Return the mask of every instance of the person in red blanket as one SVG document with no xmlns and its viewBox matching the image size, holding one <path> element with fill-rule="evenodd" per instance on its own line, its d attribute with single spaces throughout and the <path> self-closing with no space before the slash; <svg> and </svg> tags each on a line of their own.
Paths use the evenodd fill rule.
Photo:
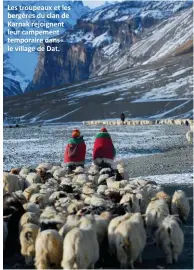
<svg viewBox="0 0 194 270">
<path fill-rule="evenodd" d="M 93 155 L 93 163 L 103 168 L 104 167 L 109 167 L 111 166 L 116 155 L 116 151 L 113 144 L 112 140 L 106 128 L 102 128 L 99 133 L 97 133 L 94 144 Z"/>
<path fill-rule="evenodd" d="M 64 163 L 66 163 L 68 167 L 68 173 L 70 174 L 76 167 L 80 166 L 84 167 L 86 152 L 86 146 L 85 142 L 78 129 L 76 129 L 72 131 L 72 136 L 69 138 L 68 143 L 65 150 L 64 157 Z"/>
</svg>

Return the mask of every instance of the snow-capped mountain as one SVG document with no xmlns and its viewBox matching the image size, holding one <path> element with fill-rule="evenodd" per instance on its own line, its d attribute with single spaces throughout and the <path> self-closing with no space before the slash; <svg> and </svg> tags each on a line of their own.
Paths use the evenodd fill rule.
<svg viewBox="0 0 194 270">
<path fill-rule="evenodd" d="M 91 11 L 80 18 L 75 26 L 59 37 L 64 41 L 59 44 L 60 52 L 40 53 L 39 58 L 32 81 L 28 87 L 28 91 L 56 87 L 66 84 L 84 80 L 89 78 L 136 65 L 156 60 L 170 53 L 178 47 L 192 38 L 192 1 L 188 0 L 180 1 L 169 0 L 171 1 L 125 1 L 102 7 Z M 143 48 L 144 40 L 147 39 L 147 44 Z"/>
<path fill-rule="evenodd" d="M 38 59 L 38 52 L 27 53 L 29 52 L 7 52 L 8 24 L 8 5 L 12 5 L 13 1 L 4 1 L 4 46 L 4 76 L 13 80 L 15 80 L 16 84 L 19 84 L 22 91 L 25 91 L 26 87 L 32 79 L 35 67 L 36 67 Z M 64 22 L 64 28 L 55 28 L 55 30 L 59 30 L 61 34 L 62 33 L 69 29 L 76 23 L 77 19 L 86 13 L 91 9 L 83 5 L 82 1 L 58 1 L 57 4 L 63 3 L 68 6 L 71 6 L 71 10 L 68 12 L 71 17 L 67 20 L 60 18 L 55 20 L 55 22 Z M 42 1 L 30 1 L 30 6 L 43 5 L 56 5 L 56 2 L 52 1 L 40 0 Z M 30 22 L 37 22 L 37 19 L 31 19 L 27 20 L 25 18 L 20 20 L 16 19 L 11 19 L 11 22 L 27 22 L 30 20 Z M 25 6 L 29 2 L 23 1 L 14 1 L 15 5 Z M 46 22 L 53 22 L 53 19 L 45 18 L 47 19 L 38 19 Z M 22 30 L 32 30 L 31 28 L 27 27 L 23 27 Z M 63 11 L 54 11 L 54 13 L 60 15 Z M 16 13 L 20 14 L 23 12 L 19 9 Z M 38 30 L 49 30 L 43 27 Z M 31 13 L 31 11 L 25 11 L 25 14 Z M 12 27 L 12 31 L 18 30 L 14 27 Z M 6 89 L 9 89 L 9 85 L 5 85 Z M 35 44 L 26 44 L 24 45 L 31 46 Z M 44 14 L 47 15 L 49 11 L 45 11 Z M 41 36 L 41 38 L 49 38 L 46 36 Z M 12 93 L 11 88 L 8 92 L 10 94 Z M 19 45 L 17 44 L 10 44 L 13 46 Z M 15 12 L 17 11 L 9 11 L 9 13 Z M 16 37 L 20 38 L 21 36 L 19 35 Z M 15 90 L 12 94 L 16 94 Z M 39 12 L 35 10 L 36 14 Z M 36 44 L 37 46 L 40 44 Z"/>
</svg>

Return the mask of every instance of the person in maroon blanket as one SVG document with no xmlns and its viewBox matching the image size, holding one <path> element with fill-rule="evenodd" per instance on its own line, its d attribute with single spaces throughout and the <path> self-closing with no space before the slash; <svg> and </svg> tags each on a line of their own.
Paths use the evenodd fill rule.
<svg viewBox="0 0 194 270">
<path fill-rule="evenodd" d="M 68 172 L 69 174 L 73 172 L 72 171 L 76 169 L 76 167 L 80 166 L 84 167 L 86 152 L 86 146 L 85 142 L 78 129 L 74 129 L 76 130 L 73 130 L 72 135 L 69 139 L 65 150 L 64 157 L 64 163 L 66 163 L 68 167 Z"/>
<path fill-rule="evenodd" d="M 99 133 L 97 133 L 94 144 L 93 153 L 93 160 L 94 164 L 95 164 L 101 167 L 101 168 L 106 167 L 111 167 L 111 166 L 116 155 L 116 151 L 109 133 L 108 132 L 106 128 L 102 128 Z"/>
</svg>

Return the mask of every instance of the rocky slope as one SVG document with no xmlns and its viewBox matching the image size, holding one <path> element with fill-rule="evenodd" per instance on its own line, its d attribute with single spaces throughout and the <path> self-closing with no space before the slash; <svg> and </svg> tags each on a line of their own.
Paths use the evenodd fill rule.
<svg viewBox="0 0 194 270">
<path fill-rule="evenodd" d="M 28 91 L 42 89 L 48 89 L 54 87 L 58 87 L 66 83 L 71 83 L 83 80 L 89 78 L 136 65 L 145 64 L 148 62 L 152 62 L 171 53 L 179 46 L 192 38 L 192 2 L 187 0 L 183 1 L 174 1 L 126 1 L 107 6 L 90 12 L 80 18 L 72 30 L 67 31 L 60 37 L 64 39 L 60 46 L 60 52 L 49 52 L 40 54 L 38 63 L 32 81 L 27 89 Z"/>
<path fill-rule="evenodd" d="M 9 83 L 7 83 L 8 80 L 5 81 L 4 88 L 4 96 L 11 95 L 15 95 L 20 94 L 21 89 L 23 92 L 32 79 L 35 67 L 36 67 L 38 59 L 38 52 L 27 53 L 29 52 L 8 52 L 7 49 L 8 27 L 8 23 L 7 14 L 8 12 L 7 7 L 13 3 L 13 1 L 4 1 L 3 6 L 4 4 L 4 34 L 3 32 L 4 38 L 4 76 L 12 80 L 15 84 L 19 86 L 20 90 L 16 91 L 12 91 Z M 65 32 L 64 31 L 71 28 L 76 22 L 79 17 L 83 15 L 91 9 L 83 5 L 82 1 L 65 1 L 65 4 L 71 6 L 71 10 L 69 11 L 70 17 L 65 23 L 65 29 L 55 29 L 61 32 Z M 46 3 L 50 5 L 55 5 L 57 2 L 48 2 L 41 0 L 43 1 L 30 1 L 30 6 L 43 5 Z M 14 0 L 14 4 L 17 4 L 25 6 L 29 2 L 15 1 Z M 65 19 L 55 19 L 55 22 L 60 22 Z M 47 17 L 43 22 L 48 22 L 51 20 Z M 26 19 L 22 19 L 18 21 L 21 22 L 26 22 Z M 18 22 L 17 19 L 12 19 L 11 22 Z M 22 13 L 22 11 L 18 11 L 18 15 Z M 31 13 L 31 11 L 25 11 L 25 13 Z M 42 28 L 41 30 L 47 30 L 49 29 Z M 13 26 L 12 28 L 13 31 L 16 30 Z M 23 28 L 22 30 L 27 30 L 27 28 Z M 11 44 L 15 46 L 19 44 Z M 63 2 L 58 1 L 58 4 Z M 55 10 L 56 15 L 58 11 Z M 34 21 L 31 18 L 30 21 Z M 31 46 L 29 43 L 27 46 Z M 63 11 L 58 12 L 60 13 Z M 38 11 L 35 12 L 38 13 Z"/>
<path fill-rule="evenodd" d="M 47 91 L 34 91 L 27 93 L 20 97 L 11 97 L 4 99 L 4 111 L 7 121 L 14 118 L 14 123 L 60 123 L 71 121 L 77 121 L 118 118 L 123 110 L 128 119 L 137 118 L 157 119 L 164 118 L 185 118 L 192 117 L 193 113 L 193 92 L 192 88 L 193 82 L 193 53 L 187 53 L 174 57 L 172 56 L 153 63 L 135 67 L 92 78 L 86 81 L 65 87 L 61 87 Z"/>
</svg>

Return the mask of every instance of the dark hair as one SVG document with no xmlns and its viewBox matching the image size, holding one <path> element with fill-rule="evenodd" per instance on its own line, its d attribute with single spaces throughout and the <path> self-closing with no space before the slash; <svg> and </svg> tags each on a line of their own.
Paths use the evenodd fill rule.
<svg viewBox="0 0 194 270">
<path fill-rule="evenodd" d="M 12 207 L 13 207 L 22 214 L 26 213 L 25 212 L 25 211 L 21 203 L 17 197 L 12 194 L 8 193 L 6 193 L 5 195 L 4 193 L 3 200 L 3 210 L 4 208 L 6 209 Z"/>
</svg>

